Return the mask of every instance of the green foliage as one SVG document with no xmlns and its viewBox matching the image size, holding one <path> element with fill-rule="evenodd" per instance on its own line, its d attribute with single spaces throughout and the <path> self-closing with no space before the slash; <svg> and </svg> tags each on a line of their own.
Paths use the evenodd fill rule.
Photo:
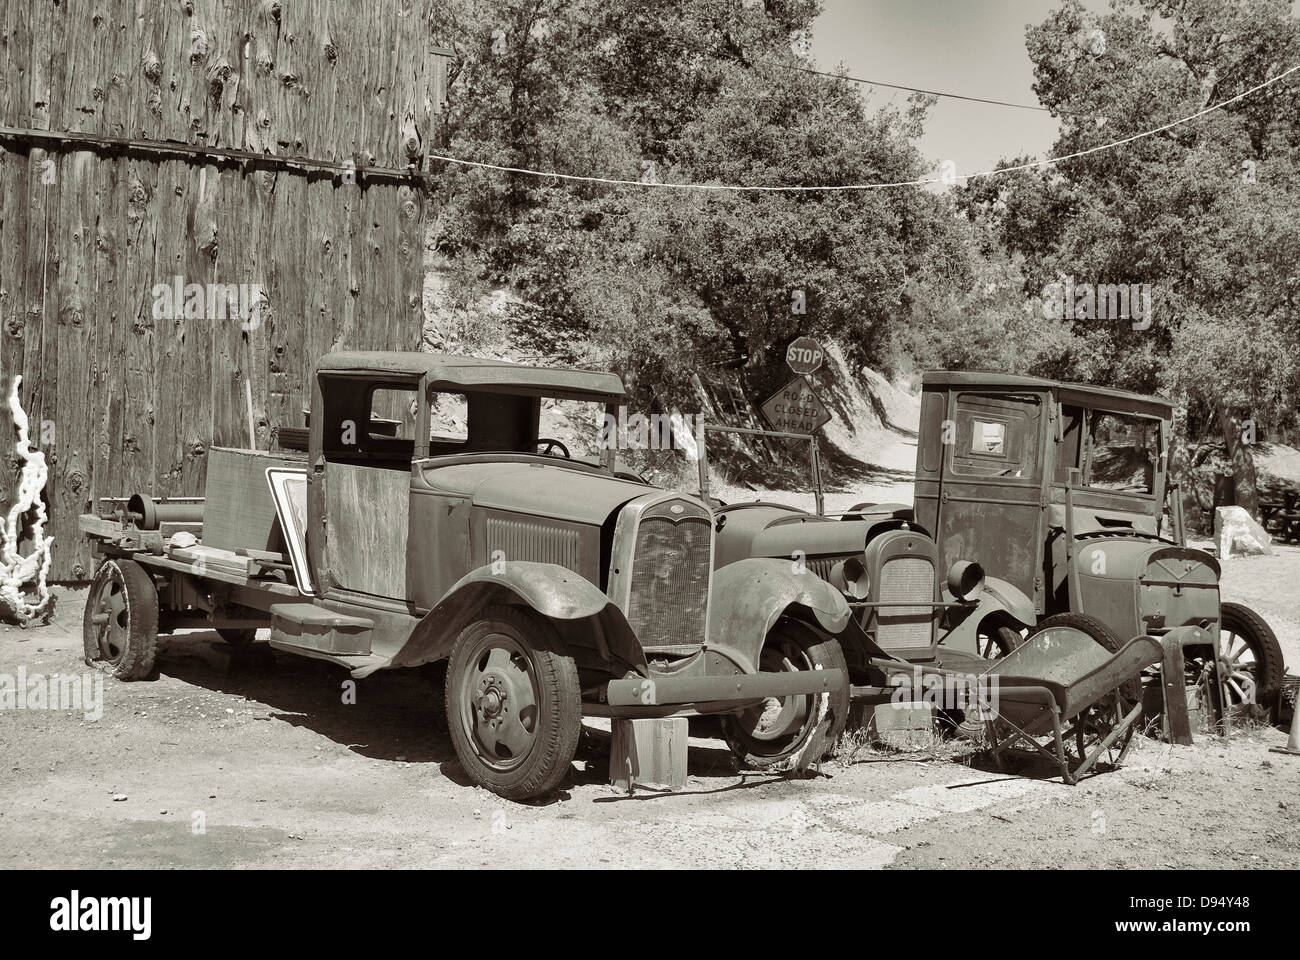
<svg viewBox="0 0 1300 960">
<path fill-rule="evenodd" d="M 448 166 L 439 177 L 440 226 L 434 245 L 447 262 L 478 264 L 478 276 L 452 275 L 458 298 L 467 301 L 487 288 L 509 287 L 527 305 L 510 311 L 500 335 L 585 365 L 608 367 L 623 374 L 640 403 L 696 409 L 701 387 L 730 374 L 754 401 L 781 374 L 784 347 L 799 334 L 834 336 L 846 344 L 855 360 L 886 364 L 908 353 L 907 299 L 930 284 L 951 284 L 938 263 L 957 257 L 970 273 L 963 228 L 947 199 L 923 190 L 778 193 L 662 190 L 572 182 Z M 500 165 L 620 179 L 702 184 L 819 185 L 914 179 L 926 173 L 915 143 L 927 103 L 868 113 L 854 84 L 779 67 L 804 63 L 791 46 L 796 33 L 810 29 L 819 5 L 809 0 L 741 4 L 725 0 L 673 0 L 659 5 L 597 0 L 463 0 L 446 6 L 434 28 L 456 51 L 445 136 L 450 154 Z"/>
<path fill-rule="evenodd" d="M 1052 280 L 1069 275 L 1078 281 L 1151 283 L 1155 307 L 1152 328 L 1138 331 L 1122 321 L 1074 320 L 1076 343 L 1063 357 L 1076 378 L 1168 394 L 1190 403 L 1202 433 L 1213 429 L 1206 413 L 1221 404 L 1246 410 L 1277 436 L 1293 426 L 1300 372 L 1295 302 L 1300 231 L 1295 215 L 1300 194 L 1294 174 L 1300 137 L 1300 84 L 1290 79 L 1205 116 L 1115 149 L 1093 153 L 1044 170 L 1020 171 L 974 184 L 959 193 L 968 217 L 988 230 L 1006 252 L 1023 259 L 1025 295 L 1034 299 Z M 1027 34 L 1040 100 L 1062 118 L 1062 132 L 1052 154 L 1067 155 L 1160 126 L 1242 93 L 1300 61 L 1300 28 L 1287 3 L 1273 0 L 1119 0 L 1106 15 L 1094 16 L 1070 0 Z M 1100 29 L 1105 46 L 1091 42 Z"/>
</svg>

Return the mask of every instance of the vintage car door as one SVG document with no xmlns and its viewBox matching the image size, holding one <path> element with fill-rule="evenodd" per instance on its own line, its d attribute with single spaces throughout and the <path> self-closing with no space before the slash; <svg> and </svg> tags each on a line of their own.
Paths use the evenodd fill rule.
<svg viewBox="0 0 1300 960">
<path fill-rule="evenodd" d="M 1045 392 L 982 393 L 977 390 L 954 390 L 947 395 L 946 436 L 940 456 L 941 474 L 931 494 L 938 499 L 935 535 L 943 570 L 959 559 L 976 559 L 989 575 L 1007 580 L 1036 601 L 1041 613 L 1043 546 L 1040 530 L 1043 510 L 1043 467 L 1049 399 Z"/>
<path fill-rule="evenodd" d="M 405 599 L 411 475 L 420 418 L 419 379 L 332 374 L 320 377 L 317 410 L 323 410 L 319 449 L 313 451 L 309 477 L 309 549 L 320 586 L 327 595 L 344 591 L 400 600 Z"/>
</svg>

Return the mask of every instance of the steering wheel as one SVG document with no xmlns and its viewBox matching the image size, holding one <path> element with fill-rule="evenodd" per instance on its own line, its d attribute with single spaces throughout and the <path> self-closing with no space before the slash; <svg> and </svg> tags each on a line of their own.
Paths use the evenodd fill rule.
<svg viewBox="0 0 1300 960">
<path fill-rule="evenodd" d="M 535 442 L 539 446 L 546 446 L 541 452 L 545 455 L 550 455 L 551 451 L 557 448 L 565 458 L 571 459 L 571 455 L 566 445 L 562 442 L 558 440 L 549 438 L 540 438 Z"/>
</svg>

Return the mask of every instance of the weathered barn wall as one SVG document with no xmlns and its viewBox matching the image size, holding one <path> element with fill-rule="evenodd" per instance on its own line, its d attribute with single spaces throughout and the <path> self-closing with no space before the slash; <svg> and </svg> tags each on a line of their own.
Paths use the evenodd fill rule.
<svg viewBox="0 0 1300 960">
<path fill-rule="evenodd" d="M 413 348 L 419 343 L 424 195 L 416 176 L 441 94 L 438 59 L 430 52 L 429 5 L 415 0 L 192 0 L 6 0 L 0 8 L 0 257 L 0 384 L 22 374 L 21 399 L 34 425 L 44 423 L 43 447 L 52 464 L 49 486 L 55 579 L 88 577 L 92 560 L 77 531 L 77 514 L 93 509 L 97 498 L 136 492 L 178 496 L 202 495 L 208 447 L 249 443 L 243 379 L 251 382 L 258 447 L 267 449 L 279 424 L 301 426 L 315 358 L 332 348 Z M 264 300 L 256 327 L 245 335 L 243 318 L 155 319 L 155 284 L 258 284 Z M 158 143 L 185 144 L 362 166 L 355 186 L 338 170 L 303 164 L 159 153 Z M 137 143 L 52 142 L 21 131 L 35 130 L 120 138 Z M 5 454 L 0 511 L 12 503 L 14 472 Z M 366 176 L 365 167 L 393 168 Z"/>
</svg>

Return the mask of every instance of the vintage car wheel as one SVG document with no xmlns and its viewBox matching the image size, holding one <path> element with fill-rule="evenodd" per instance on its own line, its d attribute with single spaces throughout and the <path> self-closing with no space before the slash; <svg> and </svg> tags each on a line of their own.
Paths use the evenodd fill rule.
<svg viewBox="0 0 1300 960">
<path fill-rule="evenodd" d="M 1283 655 L 1274 632 L 1262 618 L 1250 608 L 1238 603 L 1227 602 L 1221 604 L 1219 656 L 1229 697 L 1233 703 L 1254 703 L 1271 710 L 1277 699 L 1285 669 Z"/>
<path fill-rule="evenodd" d="M 835 746 L 847 723 L 849 700 L 847 688 L 827 693 L 767 699 L 737 715 L 721 717 L 723 736 L 729 747 L 745 765 L 756 768 L 780 766 L 807 767 L 821 759 Z M 823 637 L 805 624 L 787 619 L 781 621 L 768 633 L 760 658 L 759 669 L 766 672 L 825 669 L 848 670 L 838 640 Z"/>
<path fill-rule="evenodd" d="M 1087 614 L 1069 612 L 1058 614 L 1045 618 L 1031 634 L 1029 639 L 1047 629 L 1064 627 L 1076 629 L 1088 635 L 1112 654 L 1117 653 L 1125 642 L 1100 619 Z M 1121 686 L 1121 692 L 1125 700 L 1131 703 L 1137 702 L 1142 697 L 1142 681 L 1140 677 L 1136 677 Z"/>
<path fill-rule="evenodd" d="M 574 659 L 563 654 L 554 628 L 542 618 L 523 608 L 501 606 L 489 608 L 459 634 L 453 647 L 446 677 L 446 713 L 454 748 L 467 775 L 475 782 L 510 800 L 525 800 L 554 790 L 570 770 L 581 728 L 581 693 Z"/>
<path fill-rule="evenodd" d="M 237 646 L 245 646 L 254 642 L 256 635 L 256 628 L 217 628 L 216 631 L 224 642 Z"/>
<path fill-rule="evenodd" d="M 139 564 L 127 559 L 105 559 L 97 571 L 88 595 L 83 621 L 83 643 L 85 663 L 121 680 L 141 679 L 153 670 L 157 645 L 159 609 L 156 587 L 151 577 Z"/>
</svg>

